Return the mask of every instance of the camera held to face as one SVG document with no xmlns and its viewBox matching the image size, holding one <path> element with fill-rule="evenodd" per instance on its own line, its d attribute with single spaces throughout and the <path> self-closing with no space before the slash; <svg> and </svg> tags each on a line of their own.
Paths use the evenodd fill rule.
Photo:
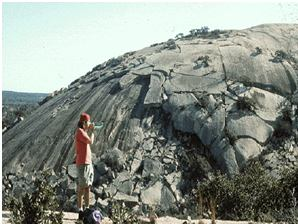
<svg viewBox="0 0 298 224">
<path fill-rule="evenodd" d="M 98 130 L 102 128 L 103 126 L 103 122 L 93 122 L 89 124 L 89 129 L 93 129 Z"/>
</svg>

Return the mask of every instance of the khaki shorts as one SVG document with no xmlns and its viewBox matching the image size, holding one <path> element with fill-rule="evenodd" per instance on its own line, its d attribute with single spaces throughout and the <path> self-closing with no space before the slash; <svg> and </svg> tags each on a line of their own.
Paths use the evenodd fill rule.
<svg viewBox="0 0 298 224">
<path fill-rule="evenodd" d="M 78 165 L 77 168 L 77 172 L 78 176 L 77 179 L 77 183 L 78 187 L 83 188 L 87 187 L 92 185 L 94 177 L 94 173 L 92 164 L 85 164 L 81 165 Z"/>
</svg>

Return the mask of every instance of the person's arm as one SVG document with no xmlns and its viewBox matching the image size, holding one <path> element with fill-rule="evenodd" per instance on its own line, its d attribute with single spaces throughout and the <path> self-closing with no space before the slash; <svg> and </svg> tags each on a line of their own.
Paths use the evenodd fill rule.
<svg viewBox="0 0 298 224">
<path fill-rule="evenodd" d="M 90 144 L 93 144 L 94 140 L 94 134 L 92 130 L 91 132 L 90 136 L 91 134 L 90 140 Z"/>
<path fill-rule="evenodd" d="M 89 144 L 93 144 L 94 140 L 94 132 L 93 134 L 94 129 L 94 125 L 92 123 L 90 127 L 89 125 L 88 134 L 88 136 L 90 136 L 91 143 Z"/>
<path fill-rule="evenodd" d="M 79 141 L 83 142 L 87 144 L 93 144 L 94 140 L 94 134 L 92 133 L 90 138 L 89 135 L 84 131 L 80 130 L 79 134 L 78 138 L 79 136 Z"/>
</svg>

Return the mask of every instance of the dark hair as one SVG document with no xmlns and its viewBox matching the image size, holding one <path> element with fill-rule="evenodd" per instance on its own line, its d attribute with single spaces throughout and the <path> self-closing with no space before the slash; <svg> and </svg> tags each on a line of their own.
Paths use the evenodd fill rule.
<svg viewBox="0 0 298 224">
<path fill-rule="evenodd" d="M 77 126 L 79 127 L 77 128 L 83 128 L 83 124 L 86 122 L 82 121 L 79 121 Z"/>
</svg>

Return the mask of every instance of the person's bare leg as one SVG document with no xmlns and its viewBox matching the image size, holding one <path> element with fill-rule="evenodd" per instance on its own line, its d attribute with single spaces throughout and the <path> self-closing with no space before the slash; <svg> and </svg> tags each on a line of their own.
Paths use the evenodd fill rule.
<svg viewBox="0 0 298 224">
<path fill-rule="evenodd" d="M 86 187 L 84 190 L 84 198 L 85 208 L 89 208 L 90 200 L 90 187 Z"/>
<path fill-rule="evenodd" d="M 79 210 L 82 210 L 83 208 L 83 202 L 84 188 L 82 188 L 78 187 L 77 194 L 77 206 Z"/>
</svg>

